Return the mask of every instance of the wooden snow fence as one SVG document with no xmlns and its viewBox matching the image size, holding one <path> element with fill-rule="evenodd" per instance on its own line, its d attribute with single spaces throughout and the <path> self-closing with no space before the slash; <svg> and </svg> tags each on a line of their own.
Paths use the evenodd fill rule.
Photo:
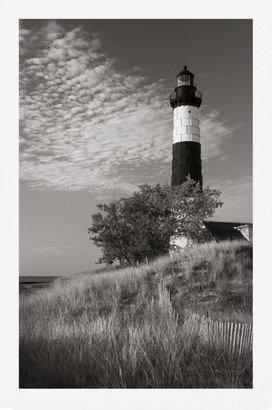
<svg viewBox="0 0 272 410">
<path fill-rule="evenodd" d="M 238 323 L 218 321 L 214 320 L 210 317 L 194 313 L 189 315 L 184 323 L 184 329 L 192 334 L 198 334 L 205 342 L 210 343 L 214 346 L 222 347 L 223 346 L 229 353 L 241 355 L 246 353 L 252 351 L 253 337 L 253 333 L 252 324 L 246 323 Z"/>
</svg>

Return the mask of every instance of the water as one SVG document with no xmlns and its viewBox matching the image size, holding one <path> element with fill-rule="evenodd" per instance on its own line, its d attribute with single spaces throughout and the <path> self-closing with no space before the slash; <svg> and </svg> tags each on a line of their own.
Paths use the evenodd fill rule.
<svg viewBox="0 0 272 410">
<path fill-rule="evenodd" d="M 19 279 L 19 289 L 20 293 L 29 293 L 46 287 L 50 286 L 51 283 L 59 277 L 57 276 L 20 276 Z"/>
</svg>

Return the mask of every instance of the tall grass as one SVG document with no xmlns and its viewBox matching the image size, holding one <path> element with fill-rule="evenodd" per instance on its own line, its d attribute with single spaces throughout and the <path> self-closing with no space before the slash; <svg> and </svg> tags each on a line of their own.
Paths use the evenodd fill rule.
<svg viewBox="0 0 272 410">
<path fill-rule="evenodd" d="M 84 274 L 76 275 L 64 280 L 58 280 L 49 288 L 21 297 L 20 312 L 20 387 L 27 388 L 236 388 L 252 387 L 252 361 L 249 353 L 241 357 L 232 356 L 222 349 L 204 343 L 199 336 L 184 331 L 184 310 L 206 310 L 215 315 L 242 320 L 251 319 L 251 246 L 245 242 L 206 244 L 171 258 L 163 257 L 147 265 L 94 275 Z"/>
</svg>

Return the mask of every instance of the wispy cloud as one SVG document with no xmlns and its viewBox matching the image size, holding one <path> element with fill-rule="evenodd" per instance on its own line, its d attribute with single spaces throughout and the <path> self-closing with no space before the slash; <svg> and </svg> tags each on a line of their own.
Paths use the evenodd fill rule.
<svg viewBox="0 0 272 410">
<path fill-rule="evenodd" d="M 28 252 L 36 254 L 50 254 L 50 255 L 54 254 L 59 255 L 63 255 L 75 249 L 75 247 L 73 246 L 37 246 L 30 249 L 24 251 L 24 252 Z"/>
<path fill-rule="evenodd" d="M 118 61 L 104 52 L 100 37 L 96 33 L 90 34 L 85 32 L 79 27 L 68 31 L 52 20 L 42 28 L 29 30 L 22 28 L 20 32 L 20 176 L 34 189 L 93 190 L 99 192 L 110 189 L 133 190 L 140 183 L 144 182 L 154 183 L 160 175 L 162 180 L 170 171 L 172 136 L 172 115 L 167 96 L 170 91 L 166 88 L 163 80 L 152 82 L 136 67 L 126 68 Z M 218 111 L 206 109 L 201 124 L 203 155 L 205 160 L 224 155 L 223 143 L 233 134 L 234 128 L 221 120 Z"/>
<path fill-rule="evenodd" d="M 220 114 L 218 110 L 205 108 L 201 110 L 200 120 L 201 128 L 201 135 L 202 159 L 207 161 L 211 159 L 216 157 L 221 159 L 225 159 L 226 155 L 224 151 L 224 145 L 234 132 L 239 126 L 239 124 L 231 125 L 226 121 L 220 120 Z"/>
<path fill-rule="evenodd" d="M 216 211 L 214 219 L 218 220 L 248 222 L 252 222 L 252 178 L 248 176 L 242 177 L 234 181 L 232 180 L 224 180 L 226 181 L 218 180 L 212 180 L 207 184 L 216 189 L 218 189 L 222 192 L 221 199 L 224 204 L 222 208 L 220 208 Z"/>
</svg>

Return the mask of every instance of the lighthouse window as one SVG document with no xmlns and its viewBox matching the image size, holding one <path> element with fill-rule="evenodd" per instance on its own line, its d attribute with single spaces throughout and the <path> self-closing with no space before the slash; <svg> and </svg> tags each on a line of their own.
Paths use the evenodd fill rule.
<svg viewBox="0 0 272 410">
<path fill-rule="evenodd" d="M 191 113 L 190 109 L 189 112 L 190 113 Z"/>
<path fill-rule="evenodd" d="M 186 74 L 183 74 L 179 76 L 178 79 L 178 86 L 186 85 L 190 85 L 190 75 Z"/>
</svg>

